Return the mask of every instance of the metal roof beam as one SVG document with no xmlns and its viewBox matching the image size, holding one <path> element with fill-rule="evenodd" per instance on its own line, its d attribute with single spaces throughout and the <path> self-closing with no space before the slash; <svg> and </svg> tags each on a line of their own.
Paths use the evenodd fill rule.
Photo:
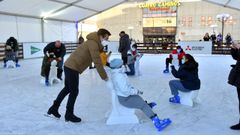
<svg viewBox="0 0 240 135">
<path fill-rule="evenodd" d="M 201 0 L 212 4 L 213 4 L 221 6 L 235 10 L 240 11 L 240 9 L 238 8 L 233 7 L 226 5 L 225 7 L 224 4 L 222 4 L 215 2 L 207 0 Z"/>
<path fill-rule="evenodd" d="M 224 5 L 225 8 L 231 1 L 232 0 L 228 0 Z"/>
<path fill-rule="evenodd" d="M 72 4 L 73 7 L 77 7 L 80 8 L 94 12 L 100 12 L 97 10 L 93 9 L 85 7 L 84 7 L 77 5 L 75 5 L 79 2 L 84 1 L 82 0 L 81 0 L 75 3 L 70 3 L 57 0 L 48 0 L 50 1 L 59 3 L 68 5 L 71 4 Z"/>
</svg>

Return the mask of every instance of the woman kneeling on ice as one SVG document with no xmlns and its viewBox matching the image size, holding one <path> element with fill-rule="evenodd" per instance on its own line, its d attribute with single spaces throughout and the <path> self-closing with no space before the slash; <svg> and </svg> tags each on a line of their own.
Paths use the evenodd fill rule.
<svg viewBox="0 0 240 135">
<path fill-rule="evenodd" d="M 124 72 L 122 68 L 123 62 L 121 59 L 113 59 L 110 63 L 111 73 L 113 86 L 116 91 L 116 93 L 118 97 L 119 102 L 124 106 L 130 108 L 134 108 L 142 110 L 145 114 L 148 117 L 152 120 L 155 126 L 159 131 L 162 130 L 168 126 L 171 122 L 171 120 L 170 119 L 166 119 L 160 120 L 156 114 L 152 111 L 152 107 L 156 105 L 157 104 L 153 102 L 148 104 L 148 103 L 143 100 L 141 96 L 138 95 L 143 94 L 143 92 L 136 89 L 137 88 L 132 87 L 129 81 L 127 76 Z"/>
</svg>

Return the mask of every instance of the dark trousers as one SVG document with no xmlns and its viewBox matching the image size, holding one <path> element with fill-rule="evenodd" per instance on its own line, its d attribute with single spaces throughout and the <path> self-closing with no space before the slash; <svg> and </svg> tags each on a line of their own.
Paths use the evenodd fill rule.
<svg viewBox="0 0 240 135">
<path fill-rule="evenodd" d="M 41 75 L 45 77 L 47 81 L 49 78 L 50 69 L 51 65 L 51 62 L 50 62 L 48 57 L 46 56 L 45 55 L 42 62 L 42 66 L 41 71 L 42 69 L 41 74 Z M 57 65 L 56 66 L 58 67 L 57 72 L 57 78 L 61 79 L 60 78 L 62 77 L 63 67 L 63 63 L 64 59 L 62 57 L 62 61 L 57 62 Z"/>
<path fill-rule="evenodd" d="M 128 57 L 126 56 L 122 56 L 123 64 L 123 65 L 127 65 Z"/>
<path fill-rule="evenodd" d="M 62 76 L 63 68 L 62 70 L 63 61 L 59 61 L 56 66 L 57 68 L 58 66 L 57 73 L 57 78 L 59 78 L 59 80 Z M 52 63 L 48 64 L 47 64 L 45 68 L 45 77 L 47 81 L 49 78 L 49 76 L 51 64 Z"/>
<path fill-rule="evenodd" d="M 237 88 L 238 97 L 239 105 L 239 114 L 240 112 L 240 88 Z"/>
<path fill-rule="evenodd" d="M 134 67 L 135 63 L 131 63 L 133 64 L 129 64 L 128 66 L 130 70 L 131 71 L 125 73 L 128 75 L 135 75 L 135 65 Z"/>
<path fill-rule="evenodd" d="M 173 62 L 171 61 L 174 59 L 170 58 L 166 58 L 166 69 L 170 68 L 169 67 L 169 64 Z M 179 60 L 179 65 L 182 65 L 182 60 Z"/>
<path fill-rule="evenodd" d="M 79 92 L 79 87 L 78 89 L 79 83 L 79 74 L 78 72 L 71 69 L 67 67 L 64 67 L 65 79 L 65 86 L 58 95 L 55 101 L 56 105 L 60 105 L 61 103 L 68 94 L 69 94 L 68 98 L 67 105 L 66 107 L 68 112 L 73 113 L 74 109 L 74 105 Z"/>
</svg>

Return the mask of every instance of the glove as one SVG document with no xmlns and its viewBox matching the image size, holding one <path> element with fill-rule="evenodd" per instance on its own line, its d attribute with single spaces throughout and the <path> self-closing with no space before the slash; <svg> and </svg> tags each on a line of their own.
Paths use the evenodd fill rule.
<svg viewBox="0 0 240 135">
<path fill-rule="evenodd" d="M 138 90 L 137 95 L 142 95 L 144 93 L 142 91 Z"/>
</svg>

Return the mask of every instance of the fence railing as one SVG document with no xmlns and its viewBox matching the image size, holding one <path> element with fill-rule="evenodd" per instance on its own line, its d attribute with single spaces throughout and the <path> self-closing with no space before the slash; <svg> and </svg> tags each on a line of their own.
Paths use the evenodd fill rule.
<svg viewBox="0 0 240 135">
<path fill-rule="evenodd" d="M 176 49 L 176 45 L 177 47 L 178 43 L 137 43 L 137 49 L 138 49 L 140 53 L 157 54 L 161 53 L 162 54 L 167 54 L 171 52 L 171 50 Z M 215 45 L 212 46 L 212 54 L 230 55 L 231 46 L 225 44 L 221 45 L 220 46 L 215 44 Z M 64 43 L 66 47 L 66 53 L 71 53 L 76 49 L 79 44 L 77 43 L 71 43 L 67 42 L 65 43 Z M 5 43 L 0 43 L 0 61 L 2 61 L 5 55 Z M 23 47 L 23 43 L 19 43 L 18 57 L 19 59 L 23 59 L 24 57 Z"/>
<path fill-rule="evenodd" d="M 66 53 L 71 53 L 77 48 L 78 44 L 79 43 L 64 43 L 66 48 Z M 5 56 L 5 43 L 0 43 L 0 61 L 2 61 Z M 23 47 L 23 43 L 18 43 L 19 47 L 18 53 L 18 57 L 19 59 L 23 59 L 24 57 Z"/>
</svg>

